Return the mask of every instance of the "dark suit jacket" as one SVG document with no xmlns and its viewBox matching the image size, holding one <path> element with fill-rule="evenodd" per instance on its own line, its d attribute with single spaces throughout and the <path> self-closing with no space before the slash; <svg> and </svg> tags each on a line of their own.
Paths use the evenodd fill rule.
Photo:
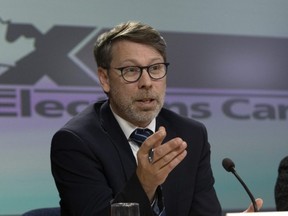
<svg viewBox="0 0 288 216">
<path fill-rule="evenodd" d="M 129 144 L 124 134 L 112 113 L 108 102 L 102 101 L 89 106 L 82 112 L 69 121 L 65 126 L 53 136 L 51 148 L 51 159 L 52 171 L 61 200 L 60 202 L 62 215 L 86 215 L 109 216 L 110 202 L 136 202 L 140 203 L 141 216 L 153 216 L 149 201 L 135 173 L 136 167 L 136 162 Z M 221 215 L 221 208 L 213 186 L 214 182 L 210 162 L 210 148 L 205 127 L 200 123 L 190 119 L 182 117 L 168 110 L 163 108 L 156 119 L 156 127 L 165 126 L 167 133 L 166 141 L 175 137 L 180 137 L 188 143 L 187 149 L 188 153 L 186 157 L 169 175 L 162 187 L 167 216 L 210 215 Z"/>
</svg>

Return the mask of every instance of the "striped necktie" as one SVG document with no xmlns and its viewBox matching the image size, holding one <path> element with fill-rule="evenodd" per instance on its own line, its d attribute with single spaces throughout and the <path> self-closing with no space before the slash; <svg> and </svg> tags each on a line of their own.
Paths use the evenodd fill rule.
<svg viewBox="0 0 288 216">
<path fill-rule="evenodd" d="M 154 133 L 149 129 L 145 128 L 144 129 L 140 128 L 135 129 L 133 132 L 132 132 L 130 136 L 130 140 L 134 141 L 139 147 L 140 147 L 143 142 L 151 135 Z"/>
<path fill-rule="evenodd" d="M 149 129 L 145 128 L 145 129 L 140 128 L 136 128 L 131 134 L 129 138 L 131 140 L 135 143 L 140 147 L 143 142 L 151 135 L 154 134 L 152 133 L 154 132 Z M 162 199 L 161 201 L 157 199 L 156 203 L 152 206 L 152 208 L 154 212 L 155 215 L 162 216 L 166 216 L 166 213 L 164 205 L 164 200 L 161 191 L 161 195 Z M 160 186 L 159 190 L 162 191 L 162 187 Z M 160 206 L 161 204 L 161 208 Z"/>
</svg>

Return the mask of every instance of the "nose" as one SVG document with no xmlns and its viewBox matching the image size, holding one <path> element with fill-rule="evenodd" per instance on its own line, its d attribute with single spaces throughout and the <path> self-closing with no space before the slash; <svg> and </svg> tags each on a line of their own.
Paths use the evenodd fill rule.
<svg viewBox="0 0 288 216">
<path fill-rule="evenodd" d="M 151 84 L 152 86 L 152 82 L 151 78 L 148 73 L 147 68 L 146 68 L 144 69 L 143 69 L 140 79 L 138 80 L 138 84 L 139 88 L 150 88 Z"/>
</svg>

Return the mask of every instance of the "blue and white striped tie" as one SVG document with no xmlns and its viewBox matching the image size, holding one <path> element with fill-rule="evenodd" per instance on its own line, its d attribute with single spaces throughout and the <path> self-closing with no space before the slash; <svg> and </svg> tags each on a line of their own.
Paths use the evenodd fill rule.
<svg viewBox="0 0 288 216">
<path fill-rule="evenodd" d="M 133 132 L 132 132 L 130 136 L 130 140 L 132 140 L 134 142 L 140 147 L 143 142 L 150 136 L 154 133 L 149 129 L 145 128 L 144 129 L 140 128 L 135 129 Z"/>
</svg>

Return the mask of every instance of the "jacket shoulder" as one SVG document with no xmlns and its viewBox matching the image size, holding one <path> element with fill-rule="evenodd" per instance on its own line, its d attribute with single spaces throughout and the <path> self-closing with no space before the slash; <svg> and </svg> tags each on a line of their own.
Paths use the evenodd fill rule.
<svg viewBox="0 0 288 216">
<path fill-rule="evenodd" d="M 95 133 L 96 131 L 101 129 L 100 120 L 100 110 L 103 104 L 104 104 L 101 100 L 101 102 L 97 102 L 89 105 L 82 111 L 73 117 L 61 128 L 57 131 L 69 131 L 78 134 L 86 135 L 90 133 Z"/>
<path fill-rule="evenodd" d="M 192 127 L 205 128 L 204 124 L 201 122 L 194 119 L 189 118 L 185 116 L 180 115 L 166 108 L 162 108 L 161 112 L 159 113 L 159 117 L 165 122 L 166 122 L 170 125 L 174 125 L 175 127 L 179 126 L 182 127 Z"/>
</svg>

